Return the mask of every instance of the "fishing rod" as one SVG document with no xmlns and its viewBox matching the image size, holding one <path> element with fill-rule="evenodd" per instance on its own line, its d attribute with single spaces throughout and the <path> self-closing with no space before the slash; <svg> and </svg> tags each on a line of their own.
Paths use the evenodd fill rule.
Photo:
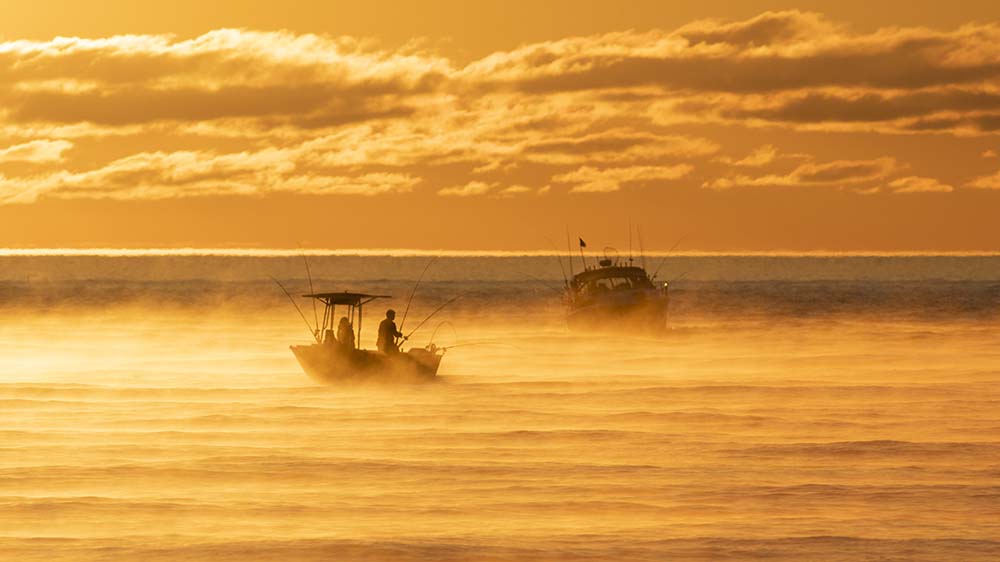
<svg viewBox="0 0 1000 562">
<path fill-rule="evenodd" d="M 440 349 L 446 350 L 451 348 L 475 345 L 492 345 L 509 347 L 515 349 L 521 349 L 517 346 L 506 342 L 491 340 L 476 340 L 476 341 L 456 343 L 451 345 L 441 346 L 436 346 Z M 456 341 L 457 341 L 457 333 L 453 324 L 449 321 L 443 321 L 436 327 L 430 338 L 430 344 L 433 344 L 435 338 L 438 332 L 444 325 L 448 325 L 451 328 Z"/>
<path fill-rule="evenodd" d="M 566 274 L 566 270 L 563 264 L 561 257 L 559 253 L 558 246 L 554 243 L 550 237 L 546 236 L 546 240 L 555 250 L 555 256 L 558 262 L 560 269 L 564 282 L 564 286 L 569 286 L 569 280 Z"/>
<path fill-rule="evenodd" d="M 654 272 L 651 278 L 655 278 L 662 267 L 665 263 L 667 258 L 672 251 L 690 234 L 685 234 L 678 239 L 667 251 L 665 256 L 662 259 L 660 263 Z"/>
<path fill-rule="evenodd" d="M 545 281 L 535 276 L 522 271 L 519 273 L 538 283 L 544 287 L 554 292 L 559 295 L 563 295 L 564 291 L 556 288 Z"/>
<path fill-rule="evenodd" d="M 430 339 L 430 343 L 433 343 L 436 337 L 438 332 L 443 326 L 448 325 L 453 333 L 453 337 L 457 342 L 457 331 L 454 326 L 450 321 L 443 321 L 438 324 L 435 328 L 431 335 Z"/>
<path fill-rule="evenodd" d="M 429 268 L 438 257 L 434 256 L 428 261 L 413 288 L 409 297 L 403 317 L 400 323 L 399 330 L 401 332 L 407 318 L 408 312 L 416 291 Z"/>
<path fill-rule="evenodd" d="M 491 341 L 476 341 L 472 342 L 465 342 L 456 344 L 449 346 L 441 346 L 440 349 L 450 349 L 458 347 L 477 345 L 489 345 L 509 347 L 515 349 L 520 350 L 521 348 L 512 344 L 507 343 L 503 342 Z"/>
<path fill-rule="evenodd" d="M 422 321 L 418 325 L 417 327 L 408 334 L 404 336 L 404 340 L 407 339 L 420 329 L 423 325 L 444 308 L 459 299 L 465 295 L 458 295 L 443 304 L 436 309 Z"/>
<path fill-rule="evenodd" d="M 304 251 L 300 244 L 300 253 L 302 258 L 304 262 L 310 289 L 310 294 L 315 294 L 309 265 L 308 260 Z M 318 316 L 315 299 L 311 299 L 312 301 L 312 306 L 314 314 L 314 323 L 317 327 L 318 331 Z M 324 322 L 327 321 L 325 317 Z"/>
<path fill-rule="evenodd" d="M 669 284 L 677 282 L 682 280 L 687 276 L 689 272 L 684 272 L 683 274 L 676 278 L 667 282 Z"/>
<path fill-rule="evenodd" d="M 570 234 L 569 229 L 567 224 L 566 229 L 566 235 L 567 251 L 569 267 L 570 276 L 575 277 L 573 266 L 573 257 L 571 249 L 570 238 Z"/>
<path fill-rule="evenodd" d="M 307 319 L 301 310 L 294 298 L 284 286 L 275 278 L 273 276 L 269 277 L 277 284 L 290 300 L 309 330 L 313 338 L 319 343 L 319 338 L 316 330 L 309 324 Z"/>
</svg>

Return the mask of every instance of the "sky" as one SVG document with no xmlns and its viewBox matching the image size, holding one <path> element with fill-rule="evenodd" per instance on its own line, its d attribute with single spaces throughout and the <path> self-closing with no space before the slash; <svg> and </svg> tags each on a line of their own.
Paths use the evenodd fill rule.
<svg viewBox="0 0 1000 562">
<path fill-rule="evenodd" d="M 563 1 L 295 2 L 3 2 L 0 37 L 0 248 L 120 248 L 400 248 L 462 250 L 534 250 L 564 248 L 567 229 L 596 246 L 625 246 L 630 229 L 650 249 L 667 249 L 683 237 L 683 249 L 711 251 L 1000 251 L 1000 2 Z"/>
</svg>

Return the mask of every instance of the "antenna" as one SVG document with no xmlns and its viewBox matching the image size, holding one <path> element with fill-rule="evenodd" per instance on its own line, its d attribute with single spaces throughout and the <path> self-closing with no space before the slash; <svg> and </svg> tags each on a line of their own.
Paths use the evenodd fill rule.
<svg viewBox="0 0 1000 562">
<path fill-rule="evenodd" d="M 643 269 L 646 270 L 646 261 L 644 253 L 644 243 L 641 225 L 637 225 L 637 230 L 640 253 L 640 257 Z"/>
<path fill-rule="evenodd" d="M 631 265 L 633 261 L 632 248 L 632 228 L 631 217 L 629 217 L 628 222 L 628 256 L 629 264 Z"/>
</svg>

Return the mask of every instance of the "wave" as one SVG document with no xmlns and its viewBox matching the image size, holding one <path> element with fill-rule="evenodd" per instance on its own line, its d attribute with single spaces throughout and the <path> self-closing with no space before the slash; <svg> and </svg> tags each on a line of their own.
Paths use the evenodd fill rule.
<svg viewBox="0 0 1000 562">
<path fill-rule="evenodd" d="M 939 562 L 943 560 L 961 560 L 965 562 L 995 562 L 1000 556 L 1000 541 L 990 538 L 883 538 L 852 536 L 807 536 L 757 539 L 704 535 L 685 538 L 642 540 L 633 536 L 587 532 L 577 534 L 565 533 L 545 538 L 529 536 L 449 536 L 446 528 L 438 536 L 430 538 L 352 540 L 324 538 L 261 539 L 254 537 L 232 540 L 220 540 L 196 535 L 191 536 L 112 538 L 0 538 L 0 549 L 16 560 L 104 562 L 110 559 L 162 562 L 181 560 L 192 562 L 220 562 L 254 560 L 264 562 L 291 560 L 298 562 L 411 562 L 439 561 L 450 562 L 473 560 L 496 562 L 532 560 L 551 562 L 579 562 L 583 560 L 628 560 L 636 562 L 710 562 L 724 560 L 783 562 L 840 562 L 844 560 L 906 560 L 910 562 Z"/>
<path fill-rule="evenodd" d="M 814 457 L 835 456 L 866 457 L 881 458 L 911 456 L 928 457 L 949 457 L 962 456 L 1000 459 L 1000 442 L 920 442 L 889 440 L 873 440 L 869 441 L 852 441 L 821 443 L 765 444 L 730 449 L 729 453 L 740 456 L 770 457 L 777 456 L 805 456 Z"/>
</svg>

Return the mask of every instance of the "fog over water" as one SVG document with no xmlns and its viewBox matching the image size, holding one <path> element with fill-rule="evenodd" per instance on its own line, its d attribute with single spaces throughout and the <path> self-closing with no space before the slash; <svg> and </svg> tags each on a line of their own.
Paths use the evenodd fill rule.
<svg viewBox="0 0 1000 562">
<path fill-rule="evenodd" d="M 404 333 L 450 297 L 464 295 L 414 334 L 412 342 L 449 346 L 436 384 L 319 387 L 300 370 L 287 346 L 308 341 L 308 330 L 270 275 L 298 293 L 309 292 L 301 256 L 0 256 L 0 559 L 31 560 L 998 560 L 1000 550 L 1000 256 L 668 256 L 659 278 L 671 281 L 671 320 L 663 337 L 568 333 L 557 292 L 562 280 L 555 256 L 438 257 L 417 292 Z M 356 290 L 395 296 L 367 312 L 361 343 L 373 348 L 375 327 L 386 305 L 401 311 L 427 256 L 310 256 L 316 290 Z"/>
</svg>

